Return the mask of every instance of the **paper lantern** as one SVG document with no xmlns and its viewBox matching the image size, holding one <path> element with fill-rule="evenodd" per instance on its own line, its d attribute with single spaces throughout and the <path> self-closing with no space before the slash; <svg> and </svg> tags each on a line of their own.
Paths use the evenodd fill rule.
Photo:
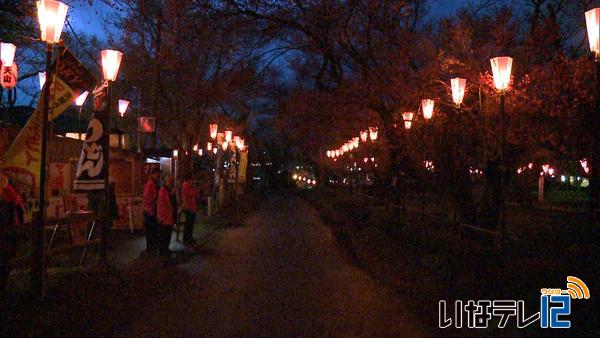
<svg viewBox="0 0 600 338">
<path fill-rule="evenodd" d="M 84 91 L 83 93 L 76 98 L 75 103 L 77 106 L 81 107 L 85 102 L 89 94 L 89 92 L 88 91 Z"/>
<path fill-rule="evenodd" d="M 510 84 L 512 66 L 513 60 L 511 57 L 504 56 L 502 57 L 495 57 L 490 60 L 493 73 L 494 83 L 496 90 L 505 90 L 509 88 Z"/>
<path fill-rule="evenodd" d="M 378 136 L 378 131 L 377 127 L 369 127 L 369 136 L 371 140 L 372 141 L 373 141 L 377 140 Z"/>
<path fill-rule="evenodd" d="M 153 117 L 140 117 L 138 120 L 138 131 L 145 133 L 151 133 L 155 131 L 155 118 Z"/>
<path fill-rule="evenodd" d="M 207 143 L 206 147 L 207 151 L 212 151 L 213 147 L 212 142 L 207 142 Z"/>
<path fill-rule="evenodd" d="M 587 30 L 588 34 L 588 38 L 591 52 L 593 52 L 597 61 L 600 54 L 600 8 L 595 8 L 590 10 L 585 13 Z"/>
<path fill-rule="evenodd" d="M 456 105 L 456 106 L 460 106 L 462 104 L 466 88 L 466 79 L 460 78 L 456 77 L 458 78 L 455 78 L 451 79 L 451 85 L 453 101 Z"/>
<path fill-rule="evenodd" d="M 233 139 L 232 138 L 233 135 L 231 130 L 226 130 L 225 133 L 225 141 L 229 142 Z"/>
<path fill-rule="evenodd" d="M 0 42 L 0 60 L 3 67 L 12 67 L 13 64 L 16 47 L 14 44 L 10 43 L 6 43 L 2 42 L 1 44 Z"/>
<path fill-rule="evenodd" d="M 123 54 L 119 51 L 106 49 L 101 51 L 101 61 L 102 67 L 103 77 L 105 81 L 116 81 L 118 74 L 119 69 Z"/>
<path fill-rule="evenodd" d="M 130 102 L 129 101 L 120 99 L 119 101 L 118 99 L 118 110 L 121 117 L 123 117 L 124 116 Z"/>
<path fill-rule="evenodd" d="M 37 14 L 40 27 L 40 34 L 41 40 L 47 43 L 59 43 L 60 38 L 68 10 L 68 6 L 58 1 L 50 0 L 41 0 L 37 2 Z"/>
<path fill-rule="evenodd" d="M 216 124 L 209 124 L 210 136 L 213 140 L 216 139 L 218 130 L 218 125 Z"/>
<path fill-rule="evenodd" d="M 435 104 L 434 100 L 430 99 L 423 99 L 421 102 L 423 114 L 424 119 L 427 120 L 431 119 L 433 115 L 434 109 L 434 104 Z"/>
</svg>

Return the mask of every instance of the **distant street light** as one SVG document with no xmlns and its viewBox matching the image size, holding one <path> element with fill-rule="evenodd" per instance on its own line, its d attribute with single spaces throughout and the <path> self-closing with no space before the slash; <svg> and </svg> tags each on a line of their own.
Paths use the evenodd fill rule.
<svg viewBox="0 0 600 338">
<path fill-rule="evenodd" d="M 125 114 L 130 102 L 129 101 L 120 99 L 118 102 L 118 107 L 119 113 L 121 117 L 124 117 Z"/>
<path fill-rule="evenodd" d="M 43 90 L 43 106 L 41 119 L 42 123 L 41 131 L 40 172 L 39 209 L 37 222 L 34 226 L 32 234 L 33 250 L 33 256 L 31 272 L 32 280 L 32 286 L 37 296 L 43 300 L 45 289 L 45 267 L 44 234 L 46 203 L 46 160 L 48 129 L 48 122 L 50 95 L 50 89 L 52 78 L 52 55 L 54 44 L 59 42 L 62 31 L 68 10 L 68 6 L 58 1 L 48 0 L 41 0 L 37 2 L 37 13 L 40 31 L 40 40 L 46 43 L 46 75 L 50 82 L 47 86 L 42 86 Z"/>
</svg>

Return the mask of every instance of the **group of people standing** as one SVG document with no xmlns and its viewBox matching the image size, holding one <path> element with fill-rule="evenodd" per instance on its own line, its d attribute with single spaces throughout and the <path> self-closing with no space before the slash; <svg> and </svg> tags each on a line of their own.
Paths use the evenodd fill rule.
<svg viewBox="0 0 600 338">
<path fill-rule="evenodd" d="M 178 211 L 178 205 L 179 205 L 184 218 L 183 244 L 187 245 L 192 245 L 196 243 L 193 237 L 193 229 L 200 199 L 201 192 L 193 186 L 190 175 L 186 175 L 179 191 L 175 187 L 175 181 L 173 177 L 169 176 L 164 179 L 162 186 L 159 187 L 160 181 L 160 170 L 157 168 L 152 170 L 147 181 L 144 185 L 143 192 L 144 223 L 146 238 L 146 253 L 153 256 L 158 255 L 162 257 L 169 257 L 170 253 L 169 247 L 173 228 L 177 221 Z"/>
</svg>

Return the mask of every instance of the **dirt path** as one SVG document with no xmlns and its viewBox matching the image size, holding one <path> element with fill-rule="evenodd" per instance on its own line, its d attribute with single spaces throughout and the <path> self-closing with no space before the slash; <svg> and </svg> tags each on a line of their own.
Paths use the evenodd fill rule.
<svg viewBox="0 0 600 338">
<path fill-rule="evenodd" d="M 330 230 L 320 223 L 317 213 L 303 200 L 287 197 L 278 197 L 265 202 L 265 206 L 247 218 L 245 226 L 227 230 L 215 254 L 178 267 L 187 270 L 192 276 L 187 284 L 175 286 L 173 291 L 144 310 L 127 333 L 131 336 L 252 336 L 271 337 L 322 336 L 348 337 L 353 336 L 402 337 L 422 336 L 419 325 L 395 296 L 349 262 L 336 246 Z"/>
</svg>

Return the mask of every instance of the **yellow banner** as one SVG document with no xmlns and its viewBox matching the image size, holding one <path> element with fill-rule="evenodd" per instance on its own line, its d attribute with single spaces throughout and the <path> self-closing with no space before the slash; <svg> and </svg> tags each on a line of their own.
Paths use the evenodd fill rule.
<svg viewBox="0 0 600 338">
<path fill-rule="evenodd" d="M 14 178 L 18 191 L 25 194 L 27 198 L 37 197 L 40 181 L 40 162 L 41 154 L 42 122 L 43 94 L 38 101 L 38 106 L 7 152 L 4 155 L 0 164 L 0 170 L 7 175 Z M 49 121 L 51 121 L 65 111 L 73 101 L 75 94 L 72 89 L 56 76 L 50 89 L 50 108 Z"/>
</svg>

